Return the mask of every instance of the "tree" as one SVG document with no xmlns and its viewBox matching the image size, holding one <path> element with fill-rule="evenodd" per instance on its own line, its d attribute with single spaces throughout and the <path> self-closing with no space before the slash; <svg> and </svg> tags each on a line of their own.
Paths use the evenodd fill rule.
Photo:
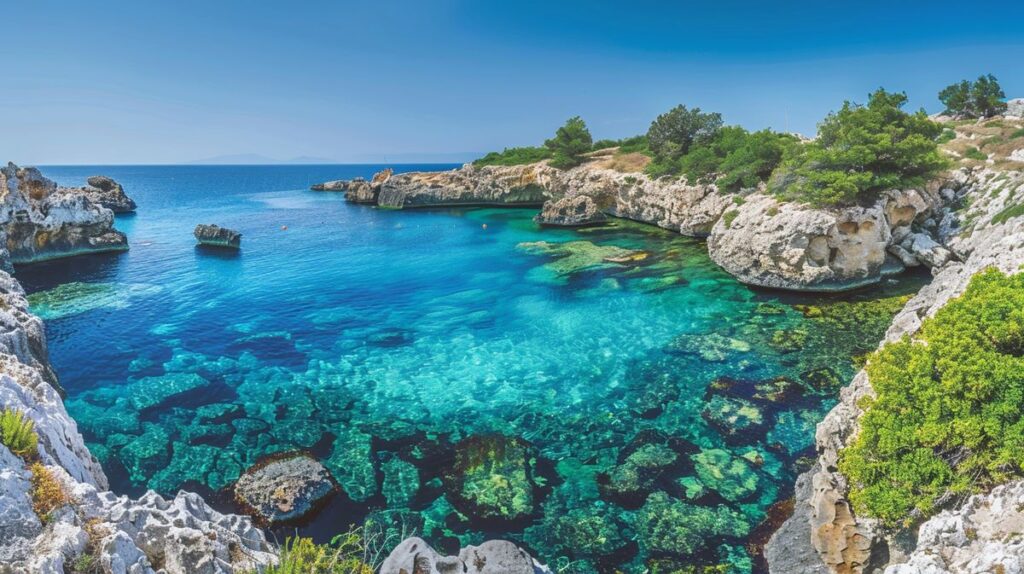
<svg viewBox="0 0 1024 574">
<path fill-rule="evenodd" d="M 819 126 L 819 138 L 808 144 L 789 148 L 783 165 L 772 178 L 771 189 L 783 198 L 806 202 L 816 206 L 848 205 L 873 202 L 883 190 L 921 186 L 948 166 L 947 162 L 938 149 L 936 139 L 942 131 L 942 126 L 930 120 L 923 110 L 910 114 L 903 110 L 908 97 L 903 93 L 890 93 L 881 88 L 870 95 L 866 106 L 845 102 L 841 110 L 830 114 Z"/>
<path fill-rule="evenodd" d="M 691 146 L 706 143 L 713 139 L 723 124 L 721 115 L 717 113 L 704 113 L 698 108 L 689 109 L 684 105 L 680 105 L 658 116 L 652 123 L 647 133 L 649 144 L 657 162 L 674 162 L 690 151 Z"/>
<path fill-rule="evenodd" d="M 939 93 L 939 99 L 946 107 L 946 113 L 957 117 L 970 118 L 986 118 L 1001 114 L 1006 111 L 1007 105 L 1004 101 L 1005 95 L 997 80 L 992 74 L 981 76 L 974 82 L 965 80 L 949 85 Z"/>
<path fill-rule="evenodd" d="M 975 82 L 971 91 L 971 102 L 977 117 L 986 118 L 1001 114 L 1005 112 L 1007 108 L 1007 104 L 1003 101 L 1006 97 L 996 78 L 991 73 L 986 76 L 980 76 Z"/>
<path fill-rule="evenodd" d="M 593 139 L 585 123 L 580 117 L 576 116 L 567 120 L 564 126 L 558 128 L 554 137 L 545 141 L 545 146 L 552 152 L 552 159 L 549 164 L 553 167 L 561 169 L 567 169 L 580 164 L 583 160 L 583 155 L 591 151 L 593 144 Z"/>
</svg>

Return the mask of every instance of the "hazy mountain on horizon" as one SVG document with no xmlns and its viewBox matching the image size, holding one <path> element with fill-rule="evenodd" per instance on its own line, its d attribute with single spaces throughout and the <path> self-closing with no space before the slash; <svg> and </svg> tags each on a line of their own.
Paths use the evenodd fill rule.
<svg viewBox="0 0 1024 574">
<path fill-rule="evenodd" d="M 191 165 L 255 165 L 278 164 L 331 164 L 340 163 L 335 160 L 325 158 L 306 156 L 301 156 L 285 160 L 272 158 L 258 154 L 250 153 L 244 153 L 240 154 L 229 154 L 194 160 L 187 163 Z"/>
</svg>

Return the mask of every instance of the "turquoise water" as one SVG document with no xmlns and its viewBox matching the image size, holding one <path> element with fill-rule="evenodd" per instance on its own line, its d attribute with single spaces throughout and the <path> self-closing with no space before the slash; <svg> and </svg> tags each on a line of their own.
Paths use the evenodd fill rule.
<svg viewBox="0 0 1024 574">
<path fill-rule="evenodd" d="M 65 185 L 99 172 L 116 178 L 139 204 L 139 214 L 117 218 L 132 244 L 130 252 L 25 266 L 18 270 L 36 312 L 46 319 L 53 362 L 68 392 L 67 407 L 119 491 L 196 489 L 230 510 L 229 486 L 242 470 L 268 454 L 297 449 L 312 452 L 332 471 L 341 491 L 313 520 L 277 529 L 280 536 L 297 531 L 322 539 L 364 520 L 391 532 L 415 531 L 445 550 L 497 536 L 513 539 L 565 572 L 636 571 L 698 563 L 731 563 L 740 571 L 756 569 L 756 547 L 771 507 L 783 498 L 813 438 L 813 429 L 854 371 L 854 357 L 875 347 L 895 309 L 923 280 L 908 277 L 871 295 L 823 298 L 785 296 L 743 287 L 709 261 L 703 243 L 648 226 L 623 221 L 579 231 L 540 229 L 531 221 L 533 210 L 493 209 L 390 211 L 347 205 L 340 195 L 305 191 L 315 181 L 372 174 L 375 166 L 161 167 L 53 167 L 42 171 Z M 215 223 L 244 233 L 239 254 L 197 249 L 190 232 L 196 223 Z"/>
</svg>

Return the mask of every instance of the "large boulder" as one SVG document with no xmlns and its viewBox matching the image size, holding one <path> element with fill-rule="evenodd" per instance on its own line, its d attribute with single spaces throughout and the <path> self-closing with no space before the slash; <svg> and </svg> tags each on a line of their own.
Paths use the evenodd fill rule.
<svg viewBox="0 0 1024 574">
<path fill-rule="evenodd" d="M 234 230 L 217 226 L 213 224 L 198 224 L 194 230 L 194 236 L 200 245 L 236 249 L 240 249 L 240 243 L 242 234 Z"/>
<path fill-rule="evenodd" d="M 92 201 L 111 210 L 116 214 L 123 213 L 130 213 L 136 210 L 136 203 L 129 197 L 125 193 L 122 186 L 114 180 L 106 176 L 90 176 L 87 180 L 88 187 L 82 188 L 84 194 Z"/>
<path fill-rule="evenodd" d="M 1007 109 L 1004 115 L 1020 118 L 1024 118 L 1024 98 L 1016 98 L 1008 101 L 1007 104 Z"/>
<path fill-rule="evenodd" d="M 325 467 L 309 455 L 297 453 L 267 459 L 246 470 L 240 477 L 234 487 L 235 499 L 249 509 L 251 513 L 268 523 L 286 522 L 300 519 L 318 508 L 336 489 L 329 473 Z"/>
<path fill-rule="evenodd" d="M 478 546 L 466 546 L 455 556 L 443 556 L 434 551 L 422 538 L 412 537 L 403 541 L 390 553 L 381 566 L 379 574 L 551 574 L 551 570 L 536 561 L 528 553 L 511 542 L 500 540 L 490 540 Z"/>
</svg>

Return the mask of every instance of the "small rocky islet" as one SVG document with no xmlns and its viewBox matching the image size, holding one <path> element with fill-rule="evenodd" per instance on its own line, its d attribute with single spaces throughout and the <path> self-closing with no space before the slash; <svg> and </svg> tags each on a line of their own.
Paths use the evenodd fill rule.
<svg viewBox="0 0 1024 574">
<path fill-rule="evenodd" d="M 553 173 L 543 163 L 505 168 L 468 168 L 440 174 L 391 174 L 322 186 L 351 194 L 350 201 L 390 208 L 481 205 L 544 206 L 538 223 L 578 229 L 512 244 L 524 279 L 571 300 L 596 302 L 619 295 L 642 297 L 650 304 L 705 309 L 649 342 L 652 331 L 638 331 L 634 344 L 645 349 L 617 365 L 599 361 L 577 385 L 523 373 L 531 388 L 504 385 L 486 377 L 469 382 L 477 395 L 438 397 L 440 383 L 412 378 L 410 395 L 352 369 L 360 361 L 390 360 L 431 341 L 420 329 L 390 325 L 358 331 L 364 344 L 338 364 L 337 351 L 304 350 L 305 367 L 267 361 L 264 343 L 301 346 L 288 331 L 247 331 L 232 354 L 201 354 L 180 345 L 162 359 L 139 357 L 127 384 L 97 385 L 62 401 L 41 328 L 17 282 L 3 272 L 3 315 L 15 334 L 2 342 L 10 361 L 0 379 L 5 404 L 33 414 L 42 438 L 38 456 L 75 497 L 41 521 L 27 505 L 32 478 L 22 462 L 2 448 L 3 505 L 18 514 L 5 528 L 4 557 L 42 570 L 58 568 L 102 528 L 102 555 L 146 572 L 159 562 L 169 571 L 244 571 L 273 561 L 273 548 L 248 518 L 215 511 L 187 488 L 211 495 L 232 491 L 246 509 L 268 522 L 315 518 L 339 501 L 352 519 L 394 536 L 418 533 L 400 544 L 384 564 L 384 572 L 470 570 L 489 560 L 511 572 L 684 571 L 696 564 L 754 572 L 768 533 L 775 531 L 763 554 L 773 571 L 858 571 L 884 552 L 904 552 L 892 573 L 928 571 L 938 553 L 956 549 L 957 560 L 1001 560 L 1015 550 L 1010 523 L 978 528 L 993 509 L 1020 504 L 1019 484 L 1008 484 L 924 523 L 918 548 L 901 547 L 886 529 L 851 513 L 834 462 L 852 427 L 868 381 L 853 359 L 918 328 L 925 317 L 964 289 L 973 273 L 992 265 L 1011 273 L 1021 266 L 1021 222 L 1005 215 L 1022 183 L 1019 173 L 963 169 L 935 188 L 888 193 L 873 206 L 825 211 L 800 208 L 752 193 L 741 201 L 698 186 L 602 174 L 591 166 Z M 15 201 L 25 201 L 29 215 L 12 220 L 11 260 L 24 262 L 82 250 L 123 250 L 107 210 L 30 172 L 9 165 L 4 182 Z M 107 288 L 79 286 L 60 293 L 33 294 L 57 320 L 117 307 Z M 41 199 L 81 205 L 95 223 L 33 222 L 31 211 Z M 465 215 L 485 229 L 518 226 L 526 217 L 482 210 Z M 750 284 L 825 293 L 875 283 L 870 293 L 785 295 L 745 288 L 728 274 Z M 913 295 L 926 280 L 917 276 L 894 282 L 886 278 L 902 266 L 930 267 L 937 279 Z M 775 530 L 794 480 L 796 500 L 784 526 Z M 156 490 L 133 498 L 111 494 L 109 472 L 118 491 Z M 709 259 L 700 244 L 679 235 L 708 236 Z M 37 238 L 53 229 L 62 239 L 54 246 Z M 41 535 L 60 542 L 43 549 L 32 545 Z M 484 313 L 464 324 L 480 326 L 495 321 Z M 480 412 L 473 401 L 491 402 L 498 408 Z M 17 237 L 35 237 L 35 253 Z M 548 316 L 554 329 L 569 317 Z M 622 220 L 651 222 L 666 232 Z M 758 254 L 777 253 L 769 266 Z M 495 534 L 512 542 L 484 542 Z"/>
</svg>

